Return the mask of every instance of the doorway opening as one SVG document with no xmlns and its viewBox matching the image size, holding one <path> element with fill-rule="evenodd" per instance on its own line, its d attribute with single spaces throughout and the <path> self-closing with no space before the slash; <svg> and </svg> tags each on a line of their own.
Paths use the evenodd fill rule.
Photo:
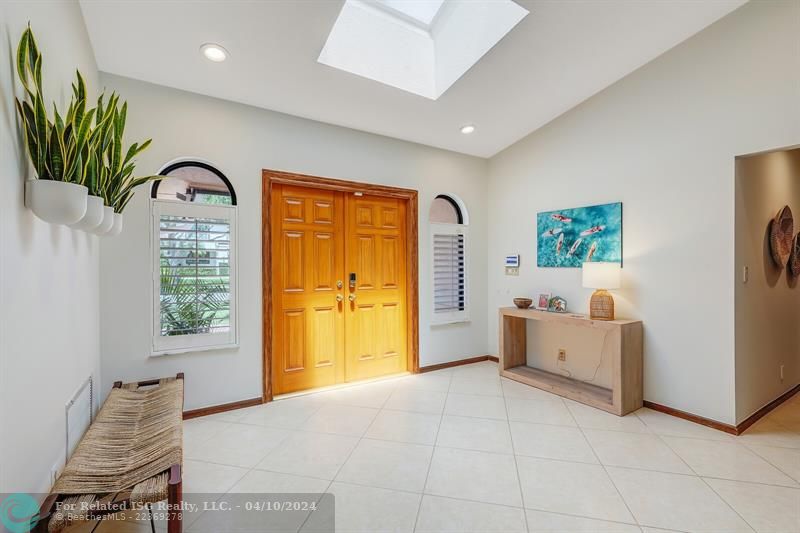
<svg viewBox="0 0 800 533">
<path fill-rule="evenodd" d="M 800 336 L 795 328 L 800 318 L 800 239 L 797 220 L 800 210 L 800 147 L 791 147 L 737 157 L 735 177 L 734 267 L 735 341 L 735 413 L 737 426 L 741 432 L 800 389 Z"/>
</svg>

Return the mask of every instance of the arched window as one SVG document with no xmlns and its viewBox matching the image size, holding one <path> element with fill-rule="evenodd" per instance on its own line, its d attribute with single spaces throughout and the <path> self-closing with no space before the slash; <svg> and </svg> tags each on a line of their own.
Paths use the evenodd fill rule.
<svg viewBox="0 0 800 533">
<path fill-rule="evenodd" d="M 431 223 L 463 224 L 463 215 L 457 202 L 449 196 L 445 195 L 438 195 L 432 203 L 429 217 Z"/>
<path fill-rule="evenodd" d="M 154 182 L 151 191 L 151 198 L 155 199 L 170 200 L 216 205 L 236 205 L 236 196 L 230 181 L 217 169 L 206 163 L 194 161 L 182 161 L 168 165 L 163 169 L 160 175 L 170 178 Z"/>
<path fill-rule="evenodd" d="M 154 290 L 153 355 L 222 348 L 235 346 L 237 342 L 236 307 L 236 194 L 230 182 L 221 171 L 206 163 L 193 161 L 183 161 L 166 166 L 160 174 L 168 177 L 154 183 L 151 190 L 153 244 Z"/>
<path fill-rule="evenodd" d="M 453 195 L 442 194 L 435 197 L 429 211 L 433 260 L 433 296 L 434 304 L 432 324 L 441 324 L 468 321 L 467 266 L 467 241 L 466 210 L 462 201 Z"/>
</svg>

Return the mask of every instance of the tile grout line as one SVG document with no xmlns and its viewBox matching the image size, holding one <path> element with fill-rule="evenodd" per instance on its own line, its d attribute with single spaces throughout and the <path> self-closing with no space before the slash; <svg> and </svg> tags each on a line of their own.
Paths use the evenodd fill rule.
<svg viewBox="0 0 800 533">
<path fill-rule="evenodd" d="M 697 472 L 686 460 L 671 447 L 664 437 L 660 435 L 656 435 L 660 441 L 694 473 L 695 477 L 699 478 L 702 483 L 714 493 L 714 495 L 718 498 L 755 533 L 756 529 L 726 500 L 700 475 Z"/>
<path fill-rule="evenodd" d="M 696 477 L 720 500 L 754 532 L 757 530 L 728 502 L 701 476 L 697 472 L 686 460 L 671 447 L 664 436 L 654 431 L 654 433 L 660 442 L 661 442 L 676 456 L 685 464 L 694 475 L 693 477 Z M 649 427 L 650 427 L 643 419 L 642 422 Z"/>
<path fill-rule="evenodd" d="M 352 481 L 339 481 L 340 484 L 368 488 L 398 492 L 420 496 L 428 496 L 436 498 L 468 503 L 499 507 L 521 511 L 529 510 L 558 515 L 585 519 L 595 521 L 607 522 L 634 526 L 638 525 L 634 523 L 617 520 L 607 520 L 585 515 L 551 510 L 535 507 L 515 506 L 506 504 L 494 503 L 473 499 L 422 492 L 416 492 L 405 489 L 393 489 L 384 487 L 380 487 Z M 330 481 L 326 479 L 312 478 L 322 481 Z"/>
<path fill-rule="evenodd" d="M 326 494 L 330 494 L 330 488 L 335 481 L 344 466 L 351 457 L 362 441 L 365 435 L 389 398 L 394 391 L 393 389 L 381 405 L 381 407 L 377 408 L 370 422 L 358 438 L 353 447 L 339 466 L 326 487 L 322 494 L 322 498 Z M 311 517 L 313 513 L 312 511 L 300 525 L 297 530 L 298 533 L 301 531 Z M 334 501 L 334 521 L 336 516 L 335 509 L 335 495 L 333 495 Z M 319 410 L 321 410 L 323 406 L 320 406 Z M 334 531 L 335 529 L 335 522 L 334 524 Z"/>
<path fill-rule="evenodd" d="M 800 479 L 797 479 L 792 475 L 785 471 L 768 458 L 763 455 L 756 450 L 746 446 L 747 445 L 742 444 L 743 447 L 753 453 L 785 475 L 797 483 L 797 488 L 800 488 Z"/>
<path fill-rule="evenodd" d="M 753 531 L 755 532 L 755 530 L 751 524 L 747 521 L 723 498 L 705 481 L 689 463 L 673 449 L 666 440 L 664 435 L 659 434 L 647 424 L 647 422 L 637 415 L 636 415 L 646 426 L 652 430 L 654 435 L 682 462 L 685 464 L 694 475 L 693 477 L 699 478 L 703 484 L 707 487 L 737 516 Z M 677 436 L 671 436 L 675 438 L 681 438 Z M 726 441 L 718 441 L 722 443 Z"/>
<path fill-rule="evenodd" d="M 528 516 L 521 478 L 514 442 L 513 433 L 511 427 L 510 413 L 508 411 L 508 405 L 506 400 L 505 391 L 503 387 L 503 383 L 501 378 L 500 385 L 506 416 L 506 421 L 509 433 L 509 437 L 511 444 L 512 455 L 514 459 L 515 470 L 518 480 L 518 485 L 522 506 L 523 519 L 526 531 L 530 531 L 530 526 L 528 520 Z M 498 366 L 498 374 L 499 372 L 499 364 Z"/>
<path fill-rule="evenodd" d="M 733 439 L 730 444 L 751 454 L 757 458 L 760 459 L 786 477 L 791 481 L 796 482 L 793 486 L 757 481 L 729 478 L 712 475 L 705 475 L 698 472 L 673 448 L 668 439 L 682 439 L 685 437 L 658 435 L 665 445 L 689 467 L 694 472 L 697 477 L 727 481 L 732 481 L 742 483 L 754 484 L 774 487 L 794 489 L 800 489 L 800 483 L 789 474 L 754 450 L 744 444 Z M 704 439 L 708 442 L 718 443 L 723 441 L 715 441 Z"/>
<path fill-rule="evenodd" d="M 422 492 L 418 506 L 417 511 L 412 529 L 412 532 L 415 532 L 418 526 L 422 504 L 426 493 L 425 492 L 437 447 L 438 438 L 447 402 L 447 398 L 450 393 L 450 389 L 452 386 L 453 374 L 452 370 L 449 374 L 448 389 L 445 395 L 445 401 L 439 417 L 439 422 L 436 429 L 436 435 L 434 436 L 433 445 L 431 456 L 426 473 L 425 481 L 422 486 Z"/>
<path fill-rule="evenodd" d="M 622 494 L 613 478 L 608 471 L 607 467 L 602 461 L 588 438 L 583 428 L 581 427 L 572 411 L 566 403 L 562 400 L 568 412 L 573 419 L 581 434 L 609 480 L 638 528 L 642 531 L 642 525 L 639 520 L 633 512 L 628 503 Z"/>
</svg>

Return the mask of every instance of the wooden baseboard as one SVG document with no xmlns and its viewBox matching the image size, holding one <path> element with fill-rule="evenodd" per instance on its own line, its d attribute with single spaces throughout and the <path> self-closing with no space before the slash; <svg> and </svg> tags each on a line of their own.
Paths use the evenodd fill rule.
<svg viewBox="0 0 800 533">
<path fill-rule="evenodd" d="M 183 419 L 186 420 L 210 415 L 259 405 L 263 403 L 262 398 L 260 397 L 235 402 L 185 411 L 183 413 Z"/>
<path fill-rule="evenodd" d="M 734 435 L 740 435 L 743 433 L 756 422 L 787 400 L 800 391 L 800 385 L 797 385 L 760 409 L 743 421 L 735 426 L 709 419 L 659 404 L 647 401 L 644 401 L 644 406 L 654 410 L 722 431 Z"/>
<path fill-rule="evenodd" d="M 436 364 L 423 367 L 420 366 L 419 373 L 423 373 L 454 367 L 490 360 L 497 362 L 499 358 L 488 355 L 483 355 L 459 360 Z"/>
<path fill-rule="evenodd" d="M 489 361 L 493 361 L 494 362 L 499 363 L 499 357 L 491 355 L 488 355 L 487 358 Z"/>
<path fill-rule="evenodd" d="M 723 423 L 670 407 L 645 400 L 643 403 L 644 407 L 699 424 L 734 435 L 738 434 L 736 426 Z"/>
<path fill-rule="evenodd" d="M 757 411 L 736 426 L 737 434 L 741 434 L 756 422 L 774 409 L 800 391 L 800 384 L 799 384 L 780 396 Z"/>
</svg>

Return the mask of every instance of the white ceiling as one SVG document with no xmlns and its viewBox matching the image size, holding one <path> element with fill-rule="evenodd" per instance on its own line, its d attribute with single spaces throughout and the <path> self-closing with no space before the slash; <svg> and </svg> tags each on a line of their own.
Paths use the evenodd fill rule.
<svg viewBox="0 0 800 533">
<path fill-rule="evenodd" d="M 187 0 L 80 0 L 99 70 L 321 121 L 488 158 L 573 107 L 745 3 L 739 0 L 517 0 L 530 14 L 435 102 L 316 62 L 344 0 L 191 1 Z M 231 53 L 224 63 L 210 63 L 198 51 L 207 42 L 219 43 Z M 469 122 L 478 126 L 475 134 L 461 135 L 459 127 Z"/>
</svg>

